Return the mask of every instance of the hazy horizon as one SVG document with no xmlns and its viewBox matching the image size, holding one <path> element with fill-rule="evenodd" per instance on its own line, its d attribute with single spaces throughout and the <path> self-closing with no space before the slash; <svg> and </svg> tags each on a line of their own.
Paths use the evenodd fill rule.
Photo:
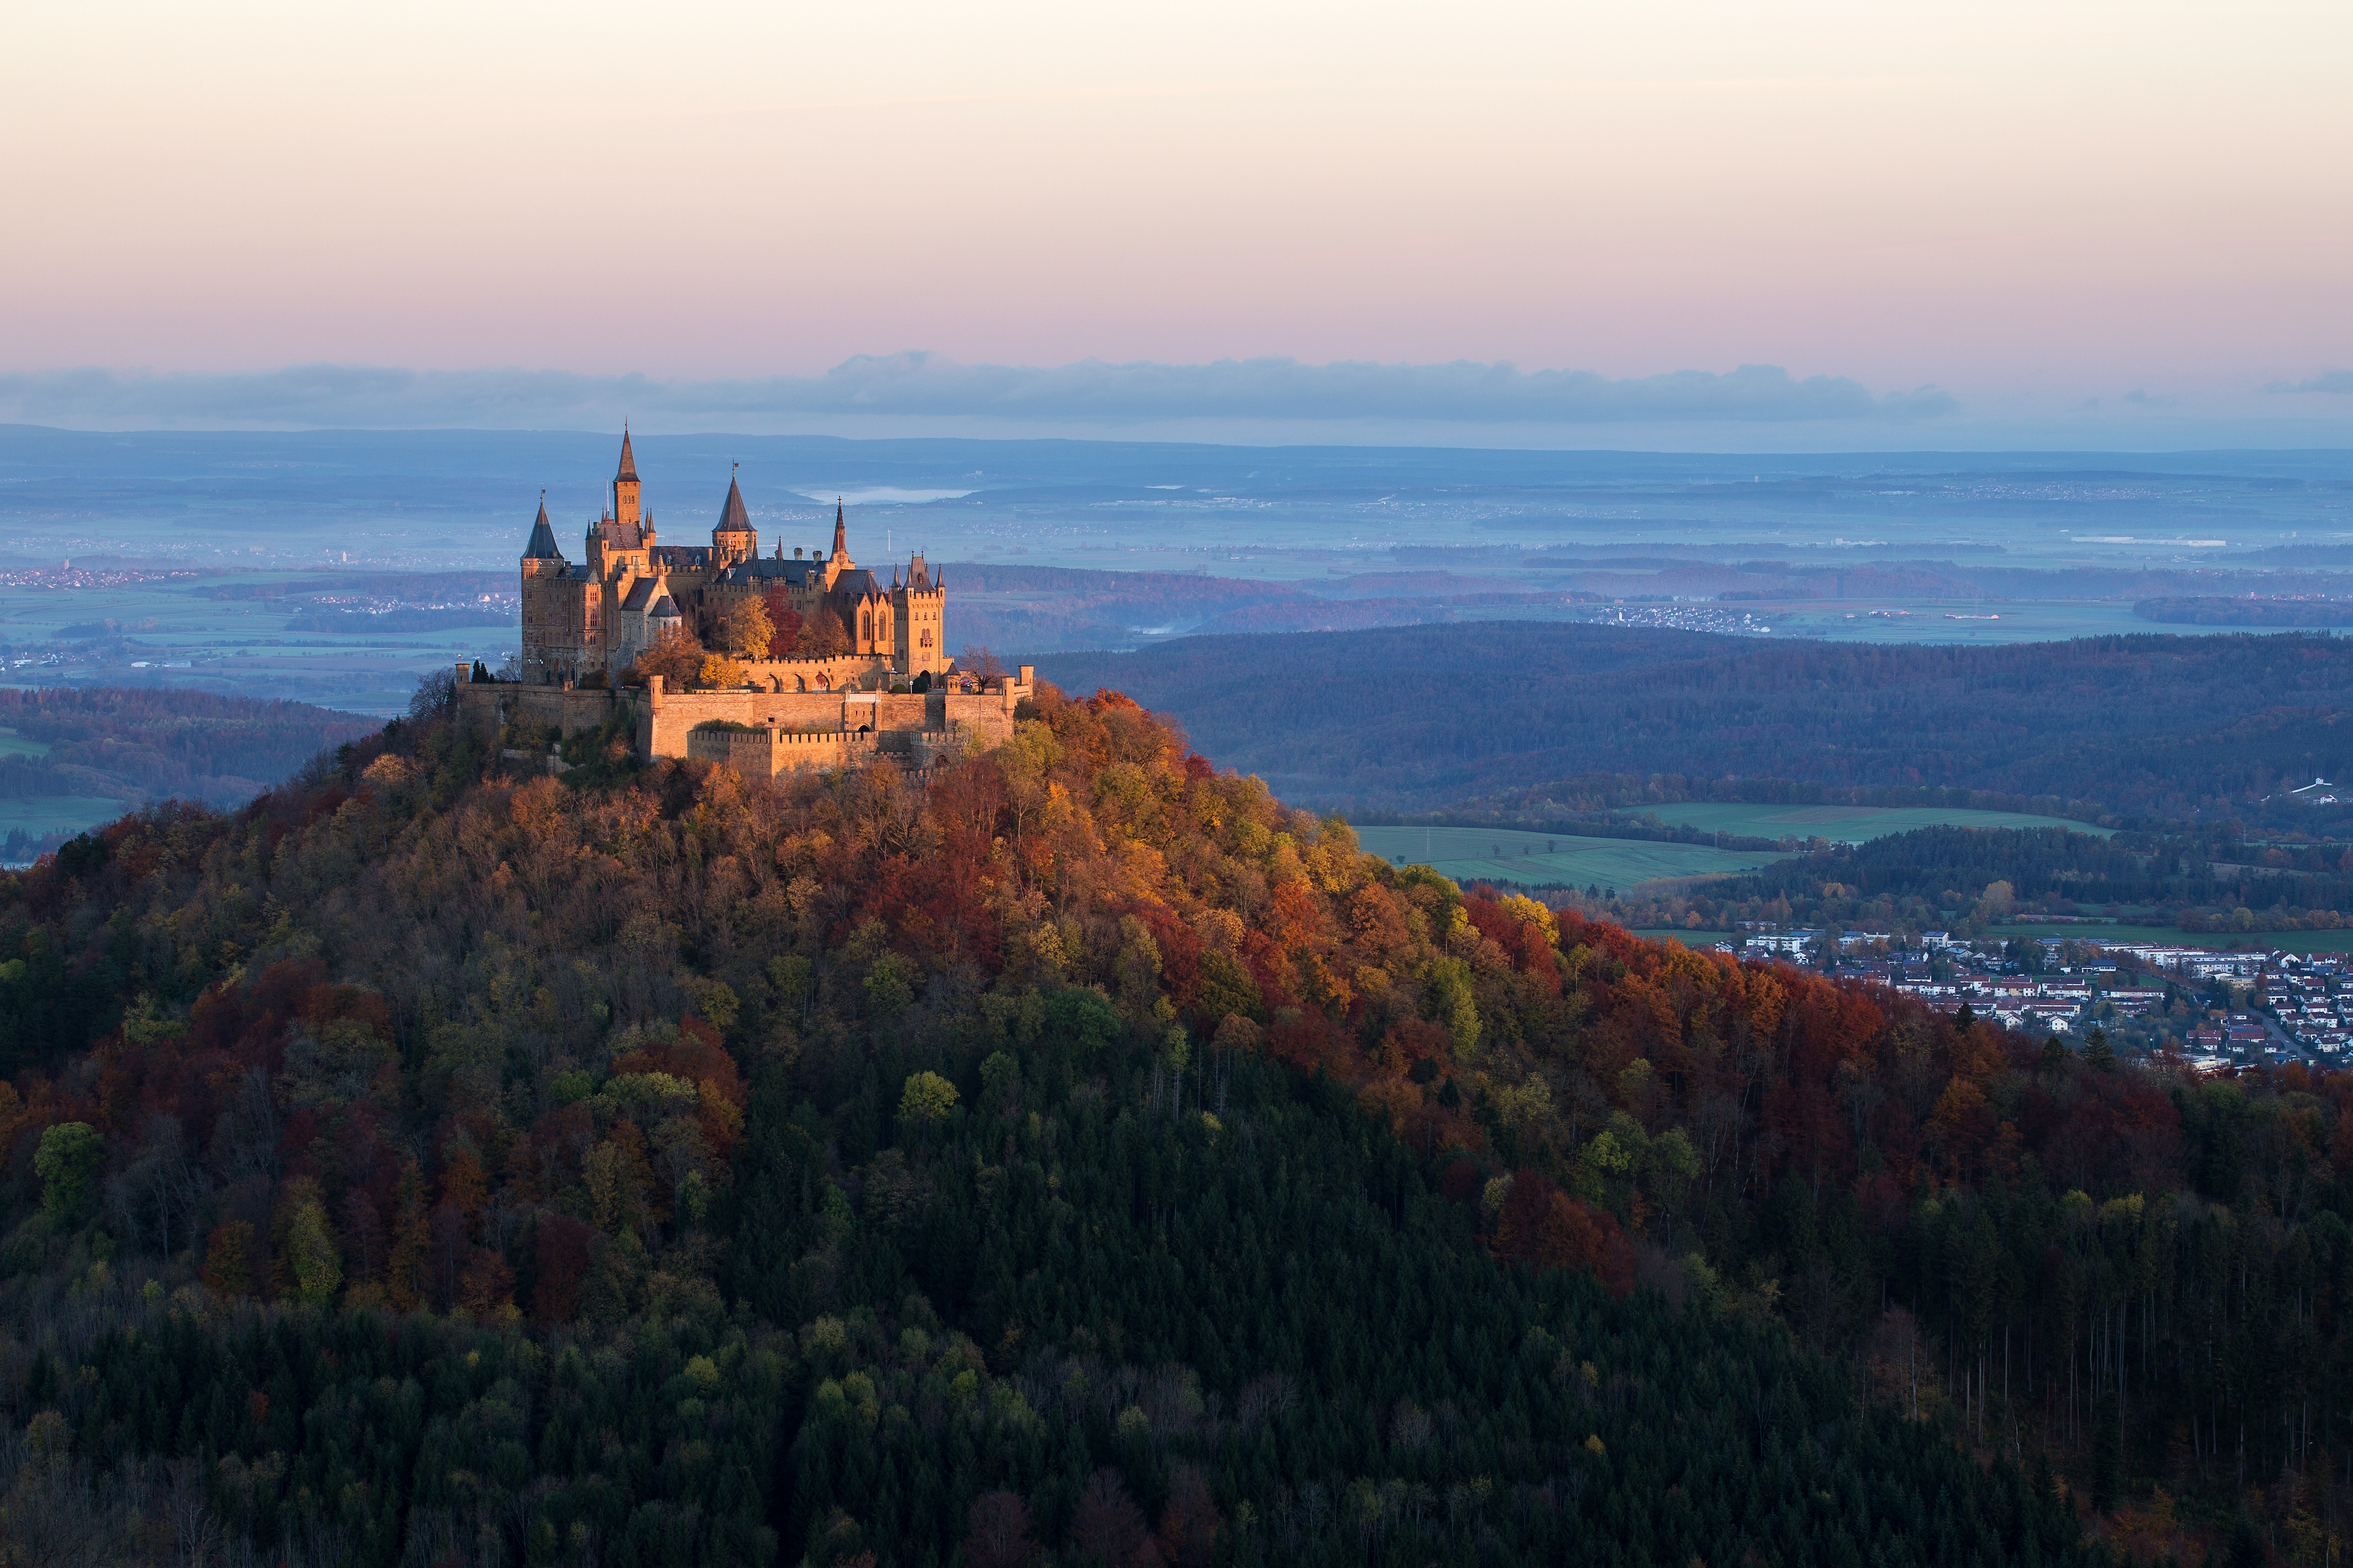
<svg viewBox="0 0 2353 1568">
<path fill-rule="evenodd" d="M 2353 43 L 2353 13 L 2323 4 L 1788 5 L 1372 7 L 1225 5 L 1113 15 L 1035 0 L 1006 14 L 907 5 L 828 15 L 715 3 L 650 17 L 619 7 L 420 5 L 381 16 L 247 2 L 209 12 L 35 4 L 19 25 L 8 124 L 29 147 L 16 197 L 30 243 L 0 258 L 13 319 L 0 362 L 0 418 L 60 425 L 600 426 L 860 435 L 966 433 L 1736 450 L 2326 447 L 2353 443 L 2353 300 L 2343 286 L 2353 163 L 2334 155 L 2333 79 Z"/>
</svg>

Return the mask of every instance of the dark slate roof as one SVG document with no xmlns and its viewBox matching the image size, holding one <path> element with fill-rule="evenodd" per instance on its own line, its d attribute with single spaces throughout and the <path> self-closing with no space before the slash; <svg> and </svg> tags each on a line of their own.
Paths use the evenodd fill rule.
<svg viewBox="0 0 2353 1568">
<path fill-rule="evenodd" d="M 871 571 L 861 568 L 854 568 L 843 573 L 836 581 L 833 590 L 835 594 L 856 597 L 871 595 L 887 595 L 887 589 L 874 575 Z"/>
<path fill-rule="evenodd" d="M 621 451 L 618 468 L 616 477 L 617 481 L 638 481 L 638 476 L 635 468 L 633 452 L 629 436 L 625 426 L 624 443 Z"/>
<path fill-rule="evenodd" d="M 822 574 L 822 563 L 806 559 L 787 560 L 766 557 L 740 562 L 728 568 L 719 581 L 732 584 L 780 581 L 797 585 Z"/>
<path fill-rule="evenodd" d="M 731 476 L 731 486 L 716 530 L 723 531 L 752 531 L 752 525 L 736 480 Z"/>
<path fill-rule="evenodd" d="M 657 546 L 652 551 L 653 561 L 664 566 L 680 569 L 703 568 L 710 564 L 712 550 L 710 546 Z"/>
<path fill-rule="evenodd" d="M 621 606 L 625 610 L 634 612 L 645 610 L 652 600 L 658 584 L 655 578 L 641 578 L 634 582 Z"/>
<path fill-rule="evenodd" d="M 664 594 L 657 600 L 649 613 L 649 618 L 680 618 L 680 614 L 671 598 L 668 594 Z"/>
<path fill-rule="evenodd" d="M 523 559 L 559 560 L 564 559 L 556 544 L 543 500 L 523 555 Z"/>
</svg>

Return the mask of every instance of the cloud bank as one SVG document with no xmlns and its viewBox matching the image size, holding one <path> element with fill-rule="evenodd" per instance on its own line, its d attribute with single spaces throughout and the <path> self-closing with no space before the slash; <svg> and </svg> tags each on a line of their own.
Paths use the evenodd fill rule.
<svg viewBox="0 0 2353 1568">
<path fill-rule="evenodd" d="M 262 372 L 159 374 L 94 369 L 0 373 L 0 420 L 56 426 L 302 428 L 533 428 L 610 426 L 625 416 L 673 428 L 848 417 L 957 418 L 1116 426 L 1183 419 L 1374 420 L 1574 426 L 1710 423 L 1788 425 L 1820 421 L 1914 423 L 1957 412 L 1956 400 L 1934 386 L 1880 395 L 1845 376 L 1795 377 L 1780 367 L 1747 364 L 1724 374 L 1693 370 L 1618 380 L 1588 371 L 1521 371 L 1509 364 L 1306 364 L 1280 357 L 1188 365 L 1090 361 L 1051 369 L 964 364 L 928 352 L 856 357 L 818 376 L 689 381 L 528 370 L 429 371 L 317 364 Z"/>
<path fill-rule="evenodd" d="M 2295 394 L 2313 393 L 2353 395 L 2353 370 L 2327 370 L 2316 376 L 2299 383 L 2274 381 L 2265 387 L 2266 392 Z"/>
</svg>

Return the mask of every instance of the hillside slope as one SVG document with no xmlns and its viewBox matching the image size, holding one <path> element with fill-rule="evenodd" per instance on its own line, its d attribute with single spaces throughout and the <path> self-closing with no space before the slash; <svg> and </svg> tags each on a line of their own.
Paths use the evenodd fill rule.
<svg viewBox="0 0 2353 1568">
<path fill-rule="evenodd" d="M 2105 1510 L 2101 1528 L 2184 1544 L 2119 1505 L 2292 1470 L 2279 1528 L 2336 1506 L 2317 1447 L 2343 1440 L 2337 1328 L 2301 1305 L 2348 1267 L 2340 1155 L 2275 1173 L 2279 1137 L 2335 1151 L 2345 1085 L 2207 1101 L 1785 971 L 1739 967 L 1388 867 L 1251 780 L 1219 774 L 1132 701 L 1042 694 L 1009 743 L 911 787 L 890 768 L 767 787 L 694 765 L 595 763 L 556 780 L 509 778 L 430 706 L 231 817 L 178 809 L 126 820 L 0 888 L 0 1319 L 1 1532 L 130 1558 L 174 1530 L 206 1552 L 307 1562 L 1014 1563 L 2092 1561 L 2052 1460 Z M 2117 1447 L 2125 1403 L 2184 1451 Z M 2282 1363 L 2286 1323 L 2326 1352 Z"/>
</svg>

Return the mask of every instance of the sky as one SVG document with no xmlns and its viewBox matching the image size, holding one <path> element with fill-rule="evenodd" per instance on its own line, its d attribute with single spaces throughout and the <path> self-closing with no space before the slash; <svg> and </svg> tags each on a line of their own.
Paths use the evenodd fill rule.
<svg viewBox="0 0 2353 1568">
<path fill-rule="evenodd" d="M 0 249 L 0 419 L 66 425 L 545 424 L 831 432 L 1281 434 L 1606 446 L 2337 446 L 2353 443 L 2353 181 L 2340 116 L 2353 5 L 1784 0 L 1134 5 L 681 4 L 170 5 L 17 0 L 10 25 L 14 243 Z"/>
</svg>

